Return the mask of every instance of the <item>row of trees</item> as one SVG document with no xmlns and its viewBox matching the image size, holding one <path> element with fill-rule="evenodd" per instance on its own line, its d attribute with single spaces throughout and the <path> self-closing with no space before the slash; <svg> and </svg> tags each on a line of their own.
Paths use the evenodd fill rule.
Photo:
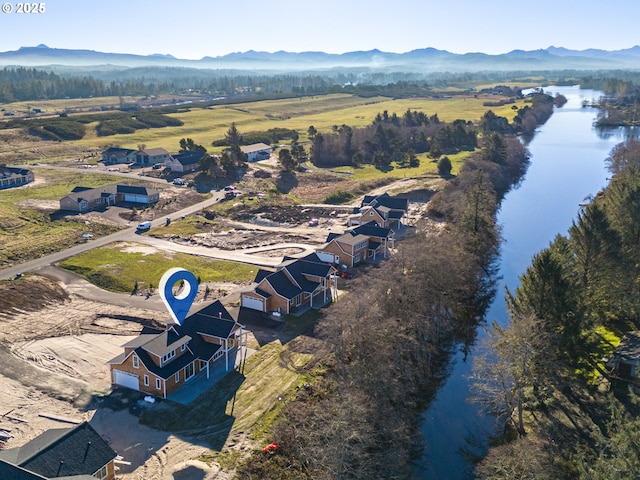
<svg viewBox="0 0 640 480">
<path fill-rule="evenodd" d="M 506 292 L 511 325 L 507 328 L 495 327 L 488 333 L 492 349 L 476 364 L 479 394 L 495 408 L 520 439 L 511 444 L 495 449 L 478 469 L 482 478 L 526 478 L 547 477 L 551 465 L 554 478 L 637 478 L 640 472 L 637 460 L 640 450 L 637 443 L 638 422 L 633 419 L 638 412 L 634 405 L 612 396 L 605 399 L 588 380 L 593 371 L 605 374 L 599 361 L 613 349 L 598 332 L 605 328 L 620 335 L 640 325 L 640 142 L 631 140 L 616 147 L 607 162 L 613 177 L 608 187 L 580 212 L 566 236 L 558 236 L 549 247 L 535 256 L 515 292 Z M 585 425 L 592 421 L 592 428 L 570 427 L 547 413 L 564 398 Z M 523 457 L 539 460 L 516 464 L 506 459 L 516 448 Z M 527 426 L 525 419 L 531 414 L 546 419 Z M 611 415 L 600 412 L 603 403 L 611 405 Z M 524 438 L 531 429 L 536 439 L 532 442 Z M 584 401 L 585 397 L 600 399 Z"/>
<path fill-rule="evenodd" d="M 409 478 L 412 457 L 420 447 L 415 441 L 415 428 L 419 421 L 420 402 L 435 391 L 451 343 L 460 340 L 471 344 L 477 319 L 481 318 L 494 293 L 494 261 L 499 242 L 499 231 L 495 223 L 495 214 L 503 187 L 515 170 L 524 171 L 529 157 L 517 138 L 501 137 L 507 155 L 499 162 L 480 150 L 453 180 L 430 201 L 432 215 L 446 226 L 437 235 L 420 224 L 415 236 L 404 239 L 398 253 L 378 269 L 370 268 L 362 279 L 354 279 L 350 288 L 353 292 L 326 310 L 315 329 L 318 338 L 316 359 L 307 375 L 315 380 L 299 393 L 296 400 L 286 405 L 272 437 L 278 442 L 278 453 L 272 456 L 256 456 L 243 467 L 240 476 L 244 478 L 278 479 L 309 478 L 320 479 Z"/>
<path fill-rule="evenodd" d="M 415 154 L 431 151 L 434 156 L 446 153 L 451 153 L 464 149 L 473 150 L 477 145 L 475 131 L 469 123 L 459 120 L 450 125 L 439 121 L 436 115 L 429 117 L 421 113 L 408 110 L 402 117 L 386 112 L 377 115 L 371 126 L 355 129 L 347 125 L 334 126 L 332 133 L 325 135 L 310 127 L 309 136 L 312 142 L 311 160 L 316 166 L 331 167 L 343 165 L 353 165 L 372 164 L 381 169 L 389 168 L 393 161 L 400 167 L 415 167 L 420 164 Z"/>
</svg>

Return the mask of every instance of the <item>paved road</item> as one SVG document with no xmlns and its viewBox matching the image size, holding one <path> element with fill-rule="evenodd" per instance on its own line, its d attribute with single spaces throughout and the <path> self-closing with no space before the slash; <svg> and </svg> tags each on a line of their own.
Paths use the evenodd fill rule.
<svg viewBox="0 0 640 480">
<path fill-rule="evenodd" d="M 149 238 L 138 235 L 134 226 L 107 236 L 89 240 L 83 244 L 76 245 L 63 251 L 51 254 L 41 258 L 21 264 L 10 267 L 0 271 L 0 279 L 7 279 L 14 276 L 18 273 L 33 272 L 89 250 L 103 246 L 113 242 L 124 241 L 138 241 L 142 238 Z M 214 191 L 214 195 L 210 198 L 179 211 L 172 214 L 173 218 L 189 215 L 207 208 L 217 202 L 223 197 L 223 193 Z M 152 226 L 160 226 L 165 224 L 165 217 L 152 221 Z"/>
<path fill-rule="evenodd" d="M 305 254 L 312 253 L 315 249 L 311 245 L 296 243 L 285 243 L 242 250 L 231 251 L 208 247 L 179 244 L 150 236 L 137 234 L 135 226 L 107 236 L 89 240 L 83 244 L 76 245 L 63 251 L 51 254 L 41 258 L 0 270 L 0 280 L 9 279 L 19 273 L 36 272 L 46 271 L 47 267 L 71 257 L 114 242 L 132 241 L 151 245 L 160 249 L 240 262 L 260 266 L 274 266 L 280 263 L 281 257 L 273 257 L 256 255 L 257 253 L 271 250 L 289 248 L 301 248 Z M 224 192 L 213 192 L 213 197 L 171 214 L 172 219 L 193 214 L 209 207 L 224 198 Z M 271 227 L 235 222 L 238 226 L 269 231 L 293 233 L 297 230 L 283 227 Z M 162 227 L 166 221 L 165 216 L 152 221 L 152 227 Z"/>
</svg>

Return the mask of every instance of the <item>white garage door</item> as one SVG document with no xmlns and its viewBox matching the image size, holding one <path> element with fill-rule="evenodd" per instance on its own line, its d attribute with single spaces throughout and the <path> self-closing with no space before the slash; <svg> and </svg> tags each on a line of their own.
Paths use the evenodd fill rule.
<svg viewBox="0 0 640 480">
<path fill-rule="evenodd" d="M 147 197 L 143 195 L 131 194 L 125 194 L 123 199 L 127 202 L 140 203 L 148 203 L 148 201 Z"/>
<path fill-rule="evenodd" d="M 134 390 L 139 390 L 139 380 L 138 376 L 122 371 L 114 370 L 114 383 Z"/>
<path fill-rule="evenodd" d="M 264 311 L 263 301 L 262 300 L 247 296 L 242 296 L 242 306 L 248 308 L 254 309 L 255 310 Z"/>
</svg>

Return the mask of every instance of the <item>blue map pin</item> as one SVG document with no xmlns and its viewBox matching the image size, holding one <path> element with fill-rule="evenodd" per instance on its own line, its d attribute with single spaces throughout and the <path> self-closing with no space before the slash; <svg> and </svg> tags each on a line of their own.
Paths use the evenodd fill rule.
<svg viewBox="0 0 640 480">
<path fill-rule="evenodd" d="M 160 281 L 159 286 L 160 295 L 176 324 L 181 325 L 186 317 L 197 294 L 198 288 L 198 281 L 194 274 L 182 268 L 175 267 L 170 269 L 164 273 Z M 173 295 L 173 288 L 176 283 L 184 280 L 182 291 L 177 295 Z"/>
</svg>

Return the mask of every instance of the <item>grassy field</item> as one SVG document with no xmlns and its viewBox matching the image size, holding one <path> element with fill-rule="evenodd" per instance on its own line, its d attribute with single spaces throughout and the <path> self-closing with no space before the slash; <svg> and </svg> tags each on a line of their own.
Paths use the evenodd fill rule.
<svg viewBox="0 0 640 480">
<path fill-rule="evenodd" d="M 122 244 L 118 243 L 95 249 L 63 261 L 60 265 L 64 268 L 81 275 L 89 281 L 104 289 L 121 293 L 127 293 L 132 291 L 137 282 L 139 289 L 157 288 L 161 277 L 169 269 L 175 267 L 184 268 L 192 272 L 203 282 L 224 282 L 251 281 L 255 275 L 257 267 L 221 260 L 213 260 L 181 253 L 157 252 L 152 253 L 143 246 L 128 243 Z"/>
<path fill-rule="evenodd" d="M 100 224 L 89 224 L 71 219 L 56 219 L 52 205 L 57 210 L 59 199 L 70 192 L 76 186 L 98 187 L 114 183 L 113 177 L 99 174 L 85 174 L 84 172 L 54 171 L 42 169 L 35 169 L 36 182 L 30 185 L 15 189 L 0 190 L 0 267 L 32 259 L 73 245 L 82 241 L 80 234 L 90 232 L 97 235 L 105 235 L 118 229 Z M 44 204 L 49 208 L 40 208 Z"/>
<path fill-rule="evenodd" d="M 177 151 L 180 138 L 189 137 L 211 149 L 212 141 L 222 139 L 233 121 L 241 133 L 265 131 L 271 128 L 285 128 L 297 130 L 304 142 L 308 127 L 312 125 L 320 132 L 329 132 L 334 125 L 346 124 L 353 127 L 362 127 L 371 124 L 376 114 L 385 111 L 401 115 L 408 109 L 424 112 L 429 115 L 437 114 L 442 121 L 461 119 L 476 121 L 489 109 L 512 120 L 514 113 L 510 105 L 495 107 L 482 106 L 488 100 L 496 101 L 496 97 L 478 96 L 465 96 L 437 99 L 432 98 L 392 99 L 385 97 L 364 98 L 352 95 L 335 94 L 294 99 L 272 100 L 211 107 L 206 109 L 194 108 L 189 111 L 169 115 L 183 120 L 184 126 L 141 130 L 131 134 L 99 137 L 94 133 L 97 123 L 87 124 L 87 136 L 74 144 L 90 147 L 101 147 L 113 144 L 128 148 L 136 148 L 141 144 L 151 147 L 163 147 L 170 151 Z M 523 101 L 515 104 L 522 107 Z"/>
</svg>

